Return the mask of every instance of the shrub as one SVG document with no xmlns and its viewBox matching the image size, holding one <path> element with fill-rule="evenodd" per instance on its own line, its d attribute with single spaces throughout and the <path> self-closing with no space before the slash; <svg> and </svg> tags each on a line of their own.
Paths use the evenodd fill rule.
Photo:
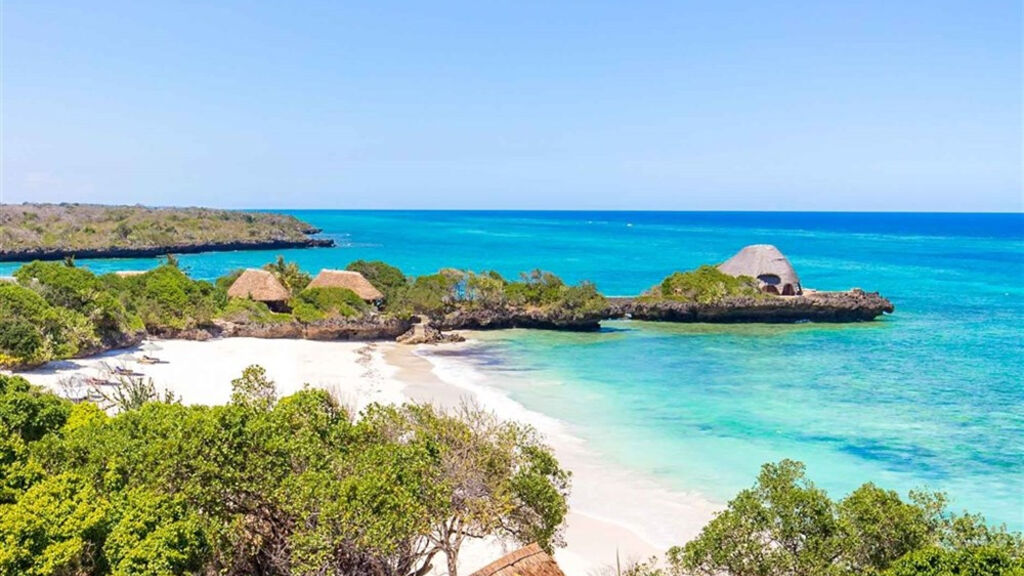
<svg viewBox="0 0 1024 576">
<path fill-rule="evenodd" d="M 504 289 L 509 302 L 518 305 L 541 306 L 555 303 L 561 298 L 565 284 L 558 276 L 552 273 L 536 269 L 528 273 L 522 273 L 520 282 L 509 283 Z"/>
<path fill-rule="evenodd" d="M 386 309 L 399 315 L 423 314 L 434 315 L 443 314 L 452 310 L 459 299 L 457 289 L 461 278 L 450 272 L 416 277 L 407 288 L 396 295 L 395 300 L 389 302 Z"/>
<path fill-rule="evenodd" d="M 909 502 L 868 482 L 837 503 L 805 477 L 803 464 L 786 459 L 776 464 L 765 464 L 754 486 L 741 492 L 685 546 L 670 549 L 667 559 L 675 574 L 712 574 L 726 576 L 765 574 L 859 576 L 880 575 L 889 576 L 921 575 L 936 576 L 976 575 L 981 576 L 1016 576 L 1024 573 L 1024 539 L 1001 528 L 989 528 L 979 516 L 948 514 L 944 494 L 911 492 Z"/>
<path fill-rule="evenodd" d="M 53 307 L 34 291 L 19 285 L 3 284 L 0 288 L 0 326 L 4 326 L 0 334 L 0 364 L 11 366 L 28 366 L 40 364 L 53 359 L 73 355 L 81 349 L 95 346 L 98 341 L 93 327 L 83 315 L 71 309 Z"/>
<path fill-rule="evenodd" d="M 278 280 L 290 293 L 294 295 L 306 288 L 312 279 L 310 275 L 302 271 L 295 262 L 286 262 L 282 256 L 278 256 L 275 262 L 267 264 L 263 268 L 271 272 Z"/>
<path fill-rule="evenodd" d="M 315 287 L 304 290 L 299 294 L 293 303 L 293 309 L 299 309 L 301 314 L 307 317 L 315 316 L 314 312 L 319 312 L 323 317 L 336 316 L 353 317 L 369 310 L 369 306 L 350 289 L 337 287 Z"/>
<path fill-rule="evenodd" d="M 400 269 L 380 261 L 372 261 L 358 260 L 349 264 L 346 268 L 347 270 L 359 272 L 375 287 L 383 293 L 386 301 L 394 301 L 401 291 L 407 287 L 408 280 Z"/>
<path fill-rule="evenodd" d="M 89 306 L 94 296 L 100 289 L 100 284 L 94 274 L 87 269 L 70 267 L 62 263 L 36 261 L 22 266 L 14 274 L 21 285 L 36 289 L 50 305 L 70 308 L 81 311 Z"/>
<path fill-rule="evenodd" d="M 296 320 L 305 323 L 312 323 L 326 318 L 326 314 L 318 309 L 316 306 L 303 300 L 296 300 L 293 304 L 292 314 Z"/>
<path fill-rule="evenodd" d="M 70 414 L 71 403 L 30 384 L 24 377 L 0 375 L 0 429 L 18 436 L 25 442 L 32 442 L 38 440 L 47 434 L 59 430 L 67 421 Z"/>
<path fill-rule="evenodd" d="M 506 281 L 496 272 L 493 271 L 481 274 L 470 273 L 466 281 L 465 292 L 466 299 L 476 305 L 483 307 L 492 307 L 504 305 L 506 301 Z"/>
<path fill-rule="evenodd" d="M 290 315 L 271 311 L 265 303 L 241 298 L 231 298 L 218 317 L 231 322 L 255 324 L 275 324 L 288 322 L 292 319 Z"/>
<path fill-rule="evenodd" d="M 157 333 L 201 326 L 209 323 L 219 308 L 217 301 L 215 287 L 207 282 L 192 280 L 175 266 L 165 264 L 143 274 L 124 279 L 129 293 L 127 300 L 139 315 L 148 330 Z"/>
<path fill-rule="evenodd" d="M 660 283 L 647 297 L 661 298 L 705 304 L 715 303 L 732 296 L 767 297 L 758 287 L 756 280 L 747 276 L 735 277 L 724 273 L 713 266 L 705 265 L 691 271 L 674 273 Z"/>
<path fill-rule="evenodd" d="M 13 320 L 0 323 L 0 351 L 14 358 L 33 359 L 40 355 L 45 343 L 37 327 L 23 320 Z"/>
<path fill-rule="evenodd" d="M 227 292 L 238 278 L 245 270 L 240 268 L 239 269 L 235 269 L 216 279 L 214 283 L 218 293 L 223 293 L 226 302 L 227 295 L 226 297 Z"/>
</svg>

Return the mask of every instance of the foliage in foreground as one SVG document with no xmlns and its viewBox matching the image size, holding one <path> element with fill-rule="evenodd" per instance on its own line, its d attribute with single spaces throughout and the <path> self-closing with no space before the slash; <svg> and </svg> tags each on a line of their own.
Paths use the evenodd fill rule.
<svg viewBox="0 0 1024 576">
<path fill-rule="evenodd" d="M 943 494 L 912 492 L 908 500 L 868 482 L 837 503 L 805 477 L 803 464 L 787 460 L 763 466 L 755 486 L 741 492 L 705 527 L 697 539 L 668 551 L 666 568 L 662 571 L 647 563 L 637 575 L 752 576 L 958 576 L 1024 576 L 1024 541 L 1020 535 L 987 526 L 981 516 L 949 514 Z"/>
<path fill-rule="evenodd" d="M 439 560 L 454 566 L 464 539 L 489 535 L 523 543 L 536 540 L 549 549 L 560 543 L 569 479 L 532 429 L 500 422 L 473 407 L 451 415 L 423 406 L 370 406 L 357 421 L 324 390 L 305 390 L 278 400 L 273 384 L 260 367 L 251 367 L 234 383 L 229 405 L 210 407 L 153 401 L 111 417 L 89 403 L 74 406 L 15 377 L 0 376 L 0 575 L 338 574 L 415 575 Z"/>
</svg>

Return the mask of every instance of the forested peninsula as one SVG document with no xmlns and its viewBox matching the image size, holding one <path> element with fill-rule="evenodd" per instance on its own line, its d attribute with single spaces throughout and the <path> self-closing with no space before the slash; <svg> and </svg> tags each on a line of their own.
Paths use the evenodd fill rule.
<svg viewBox="0 0 1024 576">
<path fill-rule="evenodd" d="M 68 257 L 87 258 L 153 257 L 172 253 L 176 254 L 232 250 L 280 249 L 334 246 L 333 240 L 314 237 L 318 229 L 290 215 L 200 208 L 171 208 L 136 206 L 110 206 L 72 203 L 56 204 L 24 204 L 0 205 L 0 261 L 60 260 Z"/>
<path fill-rule="evenodd" d="M 674 273 L 642 295 L 631 299 L 607 299 L 589 281 L 571 286 L 552 273 L 536 270 L 508 280 L 495 271 L 477 272 L 450 268 L 411 278 L 395 267 L 380 261 L 354 261 L 344 270 L 323 270 L 316 278 L 281 257 L 259 269 L 235 270 L 212 282 L 192 279 L 178 267 L 176 257 L 168 256 L 164 264 L 145 272 L 95 274 L 73 262 L 29 262 L 0 284 L 0 367 L 27 368 L 58 359 L 87 356 L 108 350 L 138 345 L 146 336 L 203 340 L 220 337 L 297 338 L 320 340 L 395 340 L 412 344 L 438 342 L 460 338 L 442 331 L 518 328 L 595 331 L 604 319 L 630 317 L 643 320 L 677 322 L 792 322 L 803 321 L 848 322 L 868 320 L 893 310 L 892 303 L 878 294 L 854 290 L 843 292 L 809 292 L 799 296 L 779 296 L 764 292 L 754 277 L 733 277 L 711 266 Z"/>
</svg>

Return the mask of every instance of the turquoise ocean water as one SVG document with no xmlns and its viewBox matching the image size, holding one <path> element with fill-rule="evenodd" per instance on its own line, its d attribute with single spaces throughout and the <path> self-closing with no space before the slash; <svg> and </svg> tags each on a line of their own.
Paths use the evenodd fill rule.
<svg viewBox="0 0 1024 576">
<path fill-rule="evenodd" d="M 752 483 L 761 462 L 786 458 L 804 460 L 813 479 L 837 496 L 868 480 L 902 491 L 923 486 L 949 492 L 955 508 L 982 512 L 990 519 L 1024 529 L 1024 215 L 739 213 L 399 212 L 292 211 L 338 241 L 338 248 L 280 252 L 309 270 L 342 266 L 357 258 L 388 260 L 411 274 L 431 273 L 441 267 L 494 269 L 511 276 L 537 266 L 573 281 L 589 279 L 608 295 L 638 294 L 672 271 L 724 260 L 747 243 L 773 243 L 790 257 L 805 286 L 820 289 L 861 288 L 880 291 L 896 304 L 896 314 L 877 322 L 857 325 L 723 326 L 610 322 L 597 334 L 509 331 L 490 333 L 460 356 L 480 369 L 501 376 L 494 380 L 524 406 L 562 420 L 612 462 L 656 476 L 670 487 L 698 491 L 719 502 Z M 196 277 L 213 278 L 235 267 L 261 265 L 277 253 L 237 252 L 181 256 L 181 265 Z M 81 261 L 96 270 L 149 268 L 155 260 Z M 4 264 L 0 273 L 8 273 L 17 266 Z"/>
</svg>

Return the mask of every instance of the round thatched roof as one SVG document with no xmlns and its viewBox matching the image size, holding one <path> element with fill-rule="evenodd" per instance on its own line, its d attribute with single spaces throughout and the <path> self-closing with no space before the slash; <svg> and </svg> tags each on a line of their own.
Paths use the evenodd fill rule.
<svg viewBox="0 0 1024 576">
<path fill-rule="evenodd" d="M 534 543 L 511 553 L 480 569 L 469 576 L 565 576 L 552 557 L 542 550 L 538 545 Z"/>
<path fill-rule="evenodd" d="M 719 271 L 734 276 L 746 276 L 757 278 L 763 285 L 776 286 L 781 293 L 784 286 L 791 285 L 794 294 L 801 294 L 800 280 L 789 260 L 774 245 L 760 244 L 747 246 L 727 261 L 718 266 Z"/>
<path fill-rule="evenodd" d="M 265 302 L 275 302 L 286 301 L 290 298 L 290 294 L 271 272 L 260 269 L 246 269 L 235 281 L 227 291 L 228 297 L 243 298 L 249 298 L 253 300 Z"/>
<path fill-rule="evenodd" d="M 308 288 L 327 287 L 333 287 L 346 288 L 351 290 L 364 301 L 372 302 L 383 298 L 383 294 L 376 288 L 360 273 L 356 271 L 324 269 L 309 283 Z"/>
</svg>

